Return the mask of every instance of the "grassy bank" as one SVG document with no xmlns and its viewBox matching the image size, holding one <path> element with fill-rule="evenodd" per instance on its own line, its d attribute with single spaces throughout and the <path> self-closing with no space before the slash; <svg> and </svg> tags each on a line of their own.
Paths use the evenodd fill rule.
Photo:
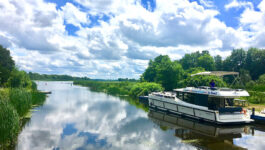
<svg viewBox="0 0 265 150">
<path fill-rule="evenodd" d="M 118 95 L 120 96 L 125 95 L 129 95 L 133 97 L 137 97 L 142 95 L 146 95 L 151 92 L 156 91 L 162 91 L 163 89 L 161 85 L 156 83 L 144 82 L 128 82 L 120 81 L 122 82 L 116 81 L 74 81 L 74 84 L 83 86 L 90 87 L 91 91 L 105 92 L 112 95 Z"/>
<path fill-rule="evenodd" d="M 0 88 L 0 134 L 1 132 L 0 141 L 0 149 L 8 149 L 14 147 L 17 140 L 17 137 L 23 126 L 23 120 L 30 111 L 33 106 L 40 105 L 44 103 L 46 97 L 45 94 L 39 92 L 35 90 L 32 90 L 20 88 Z"/>
</svg>

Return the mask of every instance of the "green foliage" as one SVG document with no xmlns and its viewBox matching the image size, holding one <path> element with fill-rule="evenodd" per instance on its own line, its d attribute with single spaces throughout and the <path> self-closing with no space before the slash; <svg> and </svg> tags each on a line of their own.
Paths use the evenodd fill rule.
<svg viewBox="0 0 265 150">
<path fill-rule="evenodd" d="M 211 71 L 215 69 L 215 65 L 213 57 L 211 56 L 210 55 L 208 51 L 204 51 L 200 52 L 199 51 L 189 54 L 185 54 L 185 55 L 181 60 L 180 58 L 180 62 L 183 68 L 184 69 L 186 70 L 190 68 L 202 67 L 206 69 L 207 71 Z"/>
<path fill-rule="evenodd" d="M 10 55 L 10 51 L 5 48 L 3 48 L 0 44 L 0 86 L 4 84 L 8 79 L 15 65 L 15 64 L 11 56 Z"/>
<path fill-rule="evenodd" d="M 231 56 L 227 57 L 225 61 L 224 62 L 224 66 L 225 70 L 228 70 L 235 71 L 239 72 L 241 68 L 245 65 L 246 55 L 246 51 L 242 49 L 234 49 L 232 52 Z"/>
<path fill-rule="evenodd" d="M 11 73 L 11 75 L 8 80 L 7 83 L 8 87 L 17 88 L 26 88 L 31 89 L 32 87 L 32 82 L 29 77 L 25 71 L 19 71 L 19 70 L 15 68 Z"/>
<path fill-rule="evenodd" d="M 37 105 L 43 104 L 46 98 L 45 94 L 41 93 L 37 91 L 32 91 L 24 89 L 16 89 L 0 88 L 0 134 L 1 132 L 0 141 L 0 150 L 1 148 L 6 149 L 8 149 L 13 146 L 13 145 L 16 141 L 17 137 L 18 134 L 21 129 L 22 119 L 27 112 L 32 108 L 32 104 Z"/>
<path fill-rule="evenodd" d="M 0 134 L 1 132 L 0 141 L 0 149 L 8 149 L 14 145 L 12 144 L 16 141 L 20 128 L 21 122 L 20 118 L 23 118 L 26 113 L 30 110 L 33 104 L 42 104 L 45 100 L 45 95 L 37 91 L 37 85 L 31 81 L 29 77 L 26 72 L 20 71 L 14 67 L 15 65 L 14 61 L 13 61 L 9 51 L 0 45 L 0 86 L 9 87 L 4 89 L 0 87 Z"/>
<path fill-rule="evenodd" d="M 7 101 L 9 100 L 1 99 L 0 97 L 0 134 L 1 132 L 0 140 L 0 144 L 3 148 L 8 146 L 16 139 L 17 135 L 19 132 L 19 117 L 16 111 L 12 105 Z"/>
<path fill-rule="evenodd" d="M 109 94 L 116 95 L 130 95 L 134 97 L 136 97 L 142 95 L 148 95 L 148 93 L 155 91 L 162 91 L 163 89 L 160 84 L 155 83 L 143 82 L 142 83 L 136 82 L 115 82 L 97 81 L 74 81 L 74 84 L 90 87 L 90 89 L 96 91 L 105 92 Z"/>
<path fill-rule="evenodd" d="M 130 91 L 130 95 L 134 96 L 135 97 L 147 95 L 152 92 L 157 91 L 163 91 L 163 89 L 160 84 L 155 83 L 143 82 L 142 83 L 138 83 L 134 84 Z"/>
<path fill-rule="evenodd" d="M 181 61 L 180 62 L 183 68 L 183 69 L 187 70 L 186 69 L 198 67 L 198 59 L 201 55 L 201 54 L 198 50 L 197 52 L 189 54 L 185 54 L 183 58 L 179 60 Z"/>
<path fill-rule="evenodd" d="M 244 69 L 240 69 L 240 79 L 244 86 L 245 85 L 247 85 L 245 84 L 251 81 L 251 77 L 249 71 Z"/>
<path fill-rule="evenodd" d="M 261 75 L 257 81 L 258 84 L 264 84 L 265 86 L 265 74 L 264 74 L 262 75 Z"/>
<path fill-rule="evenodd" d="M 37 91 L 37 85 L 33 80 L 32 82 L 32 86 L 31 87 L 32 91 Z"/>
<path fill-rule="evenodd" d="M 252 91 L 248 91 L 250 95 L 249 97 L 245 97 L 245 99 L 247 99 L 250 103 L 259 104 L 265 104 L 265 93 L 263 92 Z"/>
<path fill-rule="evenodd" d="M 218 55 L 214 57 L 215 67 L 216 70 L 218 71 L 222 71 L 223 69 L 223 64 L 222 57 L 219 55 Z"/>
<path fill-rule="evenodd" d="M 192 87 L 201 86 L 209 86 L 209 82 L 210 84 L 211 80 L 214 80 L 215 84 L 215 86 L 220 87 L 225 87 L 227 86 L 225 82 L 220 78 L 216 76 L 209 76 L 200 75 L 196 76 L 192 76 L 192 77 L 190 76 L 185 79 L 184 78 L 184 82 L 183 80 L 185 86 L 182 87 L 189 86 L 194 86 Z"/>
<path fill-rule="evenodd" d="M 32 105 L 41 105 L 45 102 L 46 96 L 45 94 L 35 90 L 36 91 L 32 91 L 31 93 L 32 97 L 31 100 L 32 98 L 32 103 L 31 101 Z"/>
<path fill-rule="evenodd" d="M 208 71 L 216 70 L 215 69 L 215 65 L 213 57 L 208 54 L 207 54 L 200 56 L 198 59 L 198 67 L 201 67 Z"/>
<path fill-rule="evenodd" d="M 173 63 L 167 55 L 164 56 L 160 55 L 153 60 L 155 61 L 150 60 L 148 68 L 145 71 L 142 76 L 142 78 L 144 81 L 160 83 L 165 89 L 166 90 L 172 90 L 172 89 L 177 87 L 178 85 L 178 81 L 182 78 L 184 71 L 179 63 L 175 61 Z"/>
<path fill-rule="evenodd" d="M 67 75 L 53 75 L 41 74 L 29 72 L 28 74 L 31 80 L 36 80 L 51 81 L 66 81 L 81 80 L 89 80 L 89 78 L 85 77 L 74 77 Z"/>
<path fill-rule="evenodd" d="M 22 117 L 28 112 L 31 107 L 32 103 L 32 97 L 31 92 L 25 89 L 12 88 L 9 93 L 10 95 L 10 101 L 11 103 L 17 111 L 17 113 L 18 113 L 20 117 Z"/>
<path fill-rule="evenodd" d="M 250 48 L 247 52 L 246 60 L 244 67 L 244 69 L 248 70 L 253 80 L 254 80 L 258 79 L 260 75 L 265 74 L 265 68 L 264 70 L 265 62 L 265 51 L 264 49 Z"/>
</svg>

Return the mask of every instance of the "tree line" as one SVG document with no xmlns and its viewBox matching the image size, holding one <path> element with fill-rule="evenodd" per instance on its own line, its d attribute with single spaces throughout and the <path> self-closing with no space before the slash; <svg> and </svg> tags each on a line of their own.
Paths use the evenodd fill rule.
<svg viewBox="0 0 265 150">
<path fill-rule="evenodd" d="M 251 48 L 247 50 L 241 49 L 234 49 L 230 55 L 224 59 L 219 55 L 213 57 L 209 53 L 209 51 L 196 52 L 188 54 L 186 54 L 179 60 L 172 61 L 168 55 L 161 55 L 157 57 L 153 60 L 150 60 L 147 68 L 141 76 L 141 81 L 155 82 L 159 83 L 167 90 L 171 90 L 174 88 L 178 87 L 206 85 L 212 80 L 216 80 L 219 86 L 226 86 L 226 82 L 231 82 L 231 78 L 225 78 L 225 81 L 217 77 L 211 76 L 196 76 L 191 78 L 190 74 L 196 73 L 202 71 L 234 71 L 240 73 L 240 77 L 244 85 L 251 84 L 261 84 L 263 77 L 265 73 L 265 50 L 263 49 Z"/>
<path fill-rule="evenodd" d="M 75 77 L 67 75 L 59 75 L 51 74 L 53 75 L 43 74 L 29 72 L 28 74 L 30 78 L 30 79 L 34 80 L 38 80 L 53 81 L 66 81 L 81 80 L 90 80 L 90 78 L 86 77 Z"/>
</svg>

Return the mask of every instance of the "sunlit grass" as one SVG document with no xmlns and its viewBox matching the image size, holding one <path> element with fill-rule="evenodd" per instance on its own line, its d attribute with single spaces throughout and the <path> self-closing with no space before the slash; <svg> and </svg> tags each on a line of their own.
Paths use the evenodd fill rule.
<svg viewBox="0 0 265 150">
<path fill-rule="evenodd" d="M 20 129 L 19 124 L 19 116 L 17 112 L 14 107 L 10 104 L 8 99 L 6 98 L 8 97 L 0 97 L 0 145 L 1 145 L 0 149 L 4 148 L 5 146 L 9 146 L 15 140 Z M 1 94 L 4 93 L 2 90 Z"/>
<path fill-rule="evenodd" d="M 24 123 L 23 120 L 29 116 L 31 108 L 34 106 L 42 105 L 44 102 L 46 98 L 45 94 L 39 92 L 35 90 L 31 90 L 19 88 L 15 88 L 11 89 L 7 88 L 0 88 L 0 149 L 8 149 L 13 146 L 16 141 L 18 133 L 22 128 Z"/>
</svg>

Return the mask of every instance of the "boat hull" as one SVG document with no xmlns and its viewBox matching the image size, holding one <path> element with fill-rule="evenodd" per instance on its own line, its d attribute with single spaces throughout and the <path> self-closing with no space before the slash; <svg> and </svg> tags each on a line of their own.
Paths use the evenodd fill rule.
<svg viewBox="0 0 265 150">
<path fill-rule="evenodd" d="M 217 124 L 244 124 L 251 123 L 253 120 L 249 118 L 249 119 L 244 118 L 244 114 L 235 114 L 231 115 L 227 114 L 221 114 L 220 115 L 218 111 L 209 110 L 205 109 L 205 107 L 198 106 L 194 106 L 190 104 L 186 105 L 182 103 L 178 103 L 177 101 L 170 99 L 162 97 L 155 96 L 153 95 L 149 95 L 149 100 L 148 98 L 149 103 L 149 107 L 154 108 L 152 109 L 157 109 L 171 113 L 200 120 L 203 121 L 211 122 Z"/>
</svg>

